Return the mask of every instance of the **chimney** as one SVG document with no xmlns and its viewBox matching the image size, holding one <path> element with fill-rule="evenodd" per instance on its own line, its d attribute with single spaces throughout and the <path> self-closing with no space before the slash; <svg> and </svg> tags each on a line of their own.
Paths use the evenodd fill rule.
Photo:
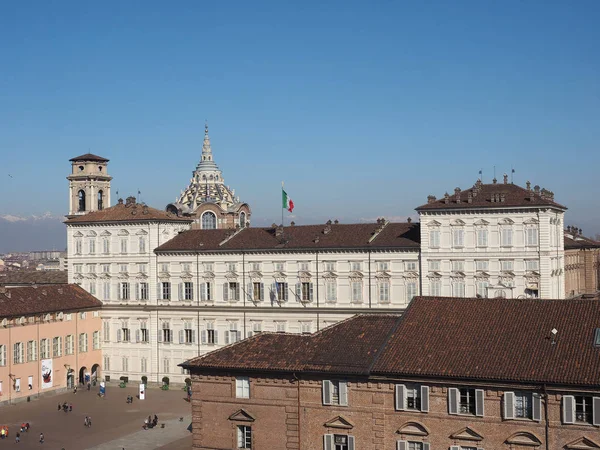
<svg viewBox="0 0 600 450">
<path fill-rule="evenodd" d="M 497 184 L 497 180 L 494 176 L 493 180 L 493 184 Z"/>
<path fill-rule="evenodd" d="M 291 221 L 290 226 L 295 226 L 295 222 L 293 221 Z"/>
<path fill-rule="evenodd" d="M 581 237 L 583 234 L 582 230 L 580 227 L 578 230 L 578 233 Z"/>
<path fill-rule="evenodd" d="M 456 187 L 454 191 L 455 197 L 456 204 L 461 202 L 460 196 L 461 190 L 459 187 Z"/>
<path fill-rule="evenodd" d="M 331 232 L 331 221 L 328 221 L 325 226 L 324 231 L 323 229 L 323 234 L 327 235 L 328 234 Z"/>
<path fill-rule="evenodd" d="M 136 205 L 136 198 L 132 196 L 130 196 L 126 198 L 126 206 Z"/>
<path fill-rule="evenodd" d="M 407 223 L 409 223 L 409 225 L 412 221 L 411 217 L 408 217 L 407 219 Z"/>
<path fill-rule="evenodd" d="M 500 202 L 504 202 L 505 200 L 505 193 L 500 193 Z"/>
<path fill-rule="evenodd" d="M 534 193 L 537 195 L 541 194 L 540 193 L 540 187 L 541 186 L 538 185 L 534 186 Z"/>
<path fill-rule="evenodd" d="M 444 203 L 447 204 L 449 203 L 449 194 L 446 192 L 444 195 Z"/>
<path fill-rule="evenodd" d="M 530 181 L 527 181 L 526 184 L 526 188 L 529 192 L 531 189 L 531 185 Z"/>
<path fill-rule="evenodd" d="M 473 197 L 473 193 L 471 189 L 470 191 L 468 191 L 467 203 L 472 203 Z"/>
<path fill-rule="evenodd" d="M 145 215 L 147 215 L 149 213 L 148 206 L 144 204 L 143 206 L 143 210 L 142 214 Z"/>
<path fill-rule="evenodd" d="M 569 226 L 571 225 L 567 226 L 567 232 L 570 233 L 571 233 L 571 226 Z"/>
<path fill-rule="evenodd" d="M 282 237 L 284 232 L 283 226 L 281 225 L 280 225 L 276 227 L 275 233 L 276 237 Z"/>
<path fill-rule="evenodd" d="M 427 203 L 430 204 L 435 203 L 436 199 L 437 198 L 433 195 L 429 195 L 427 198 Z"/>
<path fill-rule="evenodd" d="M 337 224 L 335 225 L 339 224 L 339 220 L 337 219 L 335 219 L 334 222 L 334 224 Z"/>
<path fill-rule="evenodd" d="M 118 204 L 121 205 L 123 204 L 123 199 L 121 198 L 118 199 Z"/>
</svg>

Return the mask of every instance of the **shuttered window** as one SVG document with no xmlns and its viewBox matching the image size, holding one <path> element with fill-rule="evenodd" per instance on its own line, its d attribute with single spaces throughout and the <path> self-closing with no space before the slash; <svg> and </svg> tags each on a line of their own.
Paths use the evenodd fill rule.
<svg viewBox="0 0 600 450">
<path fill-rule="evenodd" d="M 323 446 L 324 450 L 355 450 L 355 440 L 354 436 L 349 435 L 331 434 L 325 434 L 324 437 L 324 441 Z"/>
<path fill-rule="evenodd" d="M 333 405 L 348 406 L 348 389 L 346 381 L 330 380 L 323 380 L 322 387 L 322 400 L 324 405 Z"/>
</svg>

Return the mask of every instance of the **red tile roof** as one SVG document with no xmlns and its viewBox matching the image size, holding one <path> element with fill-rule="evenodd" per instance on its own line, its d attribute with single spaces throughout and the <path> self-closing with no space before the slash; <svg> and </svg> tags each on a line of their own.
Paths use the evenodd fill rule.
<svg viewBox="0 0 600 450">
<path fill-rule="evenodd" d="M 182 363 L 185 368 L 209 368 L 229 370 L 277 371 L 294 372 L 314 372 L 360 374 L 367 374 L 388 335 L 395 327 L 399 319 L 398 315 L 362 315 L 339 323 L 311 335 L 304 335 L 280 333 L 261 333 L 253 337 Z"/>
<path fill-rule="evenodd" d="M 226 251 L 247 249 L 260 250 L 318 249 L 325 248 L 411 248 L 418 249 L 420 245 L 419 223 L 388 223 L 384 226 L 376 223 L 369 224 L 343 224 L 292 226 L 284 228 L 283 237 L 277 236 L 275 227 L 261 228 L 251 227 L 236 231 L 230 230 L 188 230 L 180 234 L 156 249 L 157 252 L 185 251 Z"/>
<path fill-rule="evenodd" d="M 6 318 L 48 313 L 64 311 L 63 312 L 94 308 L 98 309 L 102 307 L 102 303 L 82 288 L 73 284 L 66 284 L 62 285 L 52 285 L 17 287 L 8 287 L 0 289 L 0 318 Z"/>
<path fill-rule="evenodd" d="M 478 182 L 471 188 L 464 190 L 454 191 L 448 195 L 448 202 L 447 204 L 444 197 L 437 199 L 431 195 L 427 204 L 422 205 L 416 208 L 417 211 L 422 211 L 442 209 L 496 208 L 507 207 L 548 206 L 564 210 L 568 208 L 555 202 L 553 198 L 553 193 L 544 189 L 540 190 L 537 186 L 532 191 L 513 184 L 483 184 Z"/>
<path fill-rule="evenodd" d="M 414 299 L 402 317 L 387 315 L 356 316 L 311 336 L 280 334 L 263 334 L 186 362 L 182 365 L 195 371 L 214 370 L 301 372 L 318 372 L 351 375 L 355 374 L 402 377 L 558 384 L 600 387 L 600 348 L 593 345 L 595 329 L 600 327 L 600 302 L 591 300 L 478 299 L 420 297 Z M 551 335 L 552 328 L 558 329 L 554 344 Z"/>
<path fill-rule="evenodd" d="M 569 235 L 565 234 L 564 239 L 564 250 L 579 249 L 585 249 L 600 248 L 600 242 L 594 240 L 580 235 Z"/>
<path fill-rule="evenodd" d="M 20 270 L 16 271 L 12 271 L 0 272 L 0 285 L 21 285 L 40 284 L 38 285 L 47 284 L 66 284 L 68 281 L 68 275 L 67 271 L 60 271 L 56 270 L 48 271 L 26 270 Z"/>
<path fill-rule="evenodd" d="M 133 203 L 125 204 L 120 201 L 117 205 L 98 211 L 91 212 L 84 215 L 71 217 L 64 222 L 68 224 L 76 223 L 135 222 L 164 221 L 190 223 L 194 219 L 179 217 L 174 215 L 148 206 L 144 204 Z"/>
<path fill-rule="evenodd" d="M 109 159 L 108 159 L 89 153 L 82 155 L 75 157 L 69 160 L 69 161 L 73 162 L 78 161 L 90 161 L 105 162 L 109 162 Z"/>
</svg>

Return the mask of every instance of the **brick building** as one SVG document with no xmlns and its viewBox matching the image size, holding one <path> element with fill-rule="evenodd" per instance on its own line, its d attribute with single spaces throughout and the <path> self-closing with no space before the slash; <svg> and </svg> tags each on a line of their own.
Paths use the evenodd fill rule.
<svg viewBox="0 0 600 450">
<path fill-rule="evenodd" d="M 573 226 L 568 226 L 564 233 L 565 263 L 565 289 L 566 297 L 570 298 L 583 295 L 590 296 L 597 295 L 600 288 L 599 272 L 600 270 L 600 242 L 594 240 L 583 236 L 581 228 Z"/>
<path fill-rule="evenodd" d="M 102 303 L 79 286 L 64 284 L 12 287 L 0 286 L 0 404 L 17 402 L 73 387 L 78 382 L 92 381 L 99 374 L 102 357 L 100 346 L 101 317 L 99 313 Z"/>
<path fill-rule="evenodd" d="M 193 449 L 210 449 L 397 450 L 469 450 L 600 449 L 600 303 L 591 300 L 479 299 L 416 297 L 402 316 L 388 314 L 355 316 L 311 335 L 263 333 L 181 364 L 193 374 Z"/>
</svg>

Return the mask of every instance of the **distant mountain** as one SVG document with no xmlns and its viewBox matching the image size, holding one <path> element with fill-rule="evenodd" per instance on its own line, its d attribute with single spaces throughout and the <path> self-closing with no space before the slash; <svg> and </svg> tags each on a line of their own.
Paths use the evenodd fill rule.
<svg viewBox="0 0 600 450">
<path fill-rule="evenodd" d="M 64 250 L 66 247 L 66 228 L 63 222 L 66 219 L 62 216 L 56 216 L 50 213 L 46 213 L 41 215 L 21 216 L 8 214 L 0 215 L 0 253 L 40 250 Z"/>
</svg>

